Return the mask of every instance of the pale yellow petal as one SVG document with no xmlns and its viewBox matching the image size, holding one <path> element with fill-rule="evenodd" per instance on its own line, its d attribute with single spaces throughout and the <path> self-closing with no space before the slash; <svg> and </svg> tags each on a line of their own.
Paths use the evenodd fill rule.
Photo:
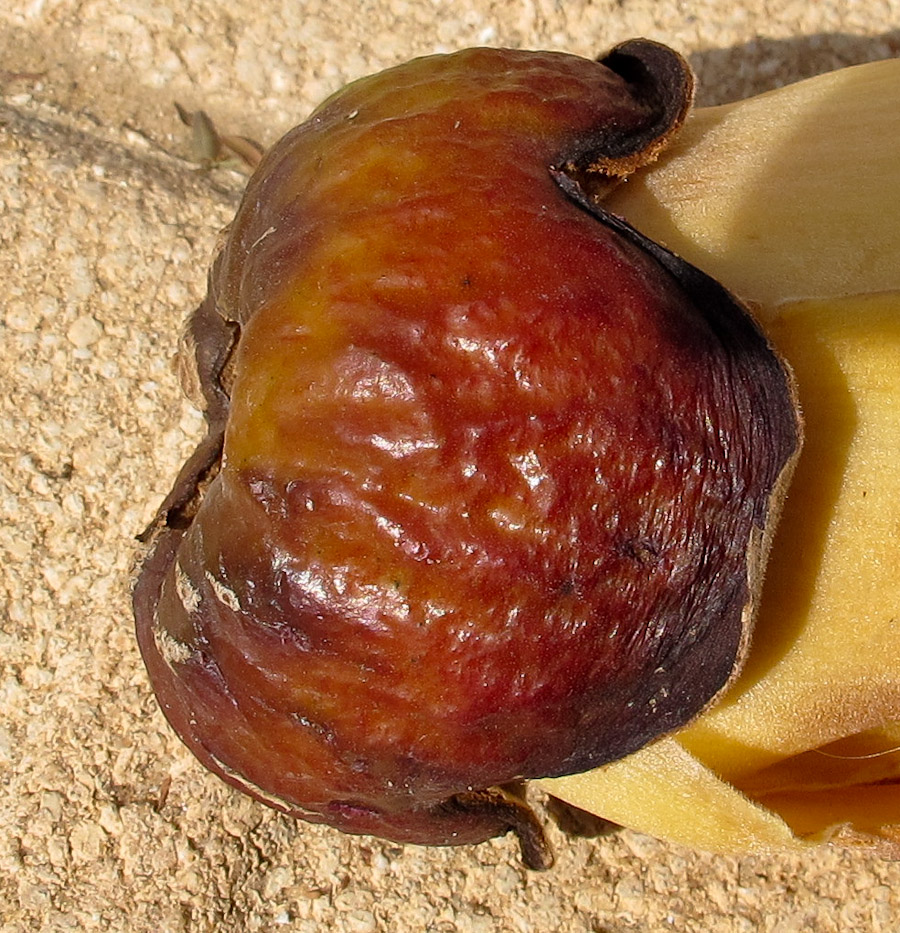
<svg viewBox="0 0 900 933">
<path fill-rule="evenodd" d="M 574 805 L 641 832 L 694 848 L 725 853 L 762 852 L 803 846 L 779 817 L 749 800 L 690 755 L 671 737 L 647 747 L 623 760 L 589 773 L 537 782 L 547 792 Z"/>
<path fill-rule="evenodd" d="M 787 300 L 900 289 L 900 223 L 898 217 L 900 182 L 897 142 L 900 137 L 900 58 L 843 69 L 738 103 L 696 111 L 656 165 L 624 182 L 604 203 L 654 240 L 661 242 L 718 279 L 743 298 L 771 305 Z"/>
<path fill-rule="evenodd" d="M 796 371 L 808 435 L 772 550 L 751 654 L 743 676 L 722 703 L 682 735 L 682 741 L 720 774 L 733 780 L 782 758 L 857 732 L 900 721 L 900 497 L 893 482 L 900 450 L 900 293 L 825 302 L 807 302 L 786 306 L 765 314 L 768 333 Z"/>
</svg>

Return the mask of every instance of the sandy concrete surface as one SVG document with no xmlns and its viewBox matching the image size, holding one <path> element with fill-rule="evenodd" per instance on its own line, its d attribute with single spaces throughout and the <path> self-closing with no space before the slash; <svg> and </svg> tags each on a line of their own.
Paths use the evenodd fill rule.
<svg viewBox="0 0 900 933">
<path fill-rule="evenodd" d="M 699 74 L 701 103 L 720 102 L 846 64 L 900 54 L 899 0 L 697 0 L 328 0 L 230 0 L 7 0 L 0 12 L 0 619 L 0 930 L 18 931 L 295 931 L 464 933 L 578 931 L 900 931 L 900 866 L 845 850 L 826 848 L 804 857 L 726 859 L 684 851 L 625 830 L 599 839 L 571 839 L 551 827 L 559 862 L 545 875 L 524 872 L 511 839 L 454 851 L 404 847 L 297 824 L 235 793 L 201 770 L 168 729 L 152 697 L 133 638 L 128 594 L 140 531 L 203 427 L 200 415 L 182 398 L 170 365 L 181 320 L 200 296 L 215 235 L 234 210 L 244 179 L 225 169 L 202 173 L 188 160 L 189 136 L 177 120 L 172 101 L 206 109 L 225 127 L 270 143 L 344 81 L 419 54 L 477 44 L 557 48 L 590 55 L 635 34 L 666 41 L 689 54 Z"/>
</svg>

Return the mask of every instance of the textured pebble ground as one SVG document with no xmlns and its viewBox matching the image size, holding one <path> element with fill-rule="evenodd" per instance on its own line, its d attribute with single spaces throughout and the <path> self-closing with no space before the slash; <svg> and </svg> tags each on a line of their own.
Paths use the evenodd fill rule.
<svg viewBox="0 0 900 933">
<path fill-rule="evenodd" d="M 224 169 L 202 174 L 184 159 L 189 139 L 175 118 L 172 100 L 207 108 L 227 128 L 270 142 L 344 81 L 417 54 L 477 44 L 559 48 L 590 55 L 632 34 L 662 39 L 690 54 L 702 80 L 701 102 L 720 102 L 848 63 L 900 54 L 900 5 L 895 2 L 700 2 L 500 0 L 374 0 L 272 4 L 95 0 L 13 0 L 0 11 L 0 527 L 0 931 L 295 931 L 477 933 L 576 931 L 891 931 L 900 929 L 900 866 L 846 851 L 825 849 L 802 859 L 715 858 L 679 850 L 627 831 L 594 840 L 569 840 L 553 829 L 559 864 L 547 875 L 526 874 L 507 839 L 464 850 L 405 848 L 296 824 L 232 792 L 202 772 L 169 732 L 152 699 L 132 637 L 128 592 L 139 531 L 203 427 L 201 416 L 182 399 L 170 364 L 182 318 L 200 296 L 215 235 L 232 214 L 243 179 Z"/>
</svg>

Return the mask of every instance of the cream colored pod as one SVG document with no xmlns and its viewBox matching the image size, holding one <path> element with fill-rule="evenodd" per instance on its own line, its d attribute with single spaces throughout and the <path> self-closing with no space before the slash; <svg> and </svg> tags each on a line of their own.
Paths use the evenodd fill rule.
<svg viewBox="0 0 900 933">
<path fill-rule="evenodd" d="M 674 144 L 655 166 L 620 186 L 605 205 L 721 282 L 752 306 L 775 346 L 795 370 L 807 437 L 772 549 L 750 654 L 741 676 L 719 702 L 690 726 L 618 762 L 585 774 L 538 782 L 553 795 L 622 825 L 688 846 L 718 852 L 755 853 L 831 841 L 871 846 L 883 854 L 900 855 L 900 318 L 900 59 L 844 69 L 738 103 L 696 111 Z"/>
</svg>

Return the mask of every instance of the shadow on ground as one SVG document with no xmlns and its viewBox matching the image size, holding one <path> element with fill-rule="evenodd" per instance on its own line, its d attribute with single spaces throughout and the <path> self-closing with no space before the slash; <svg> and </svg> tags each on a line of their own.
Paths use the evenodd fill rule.
<svg viewBox="0 0 900 933">
<path fill-rule="evenodd" d="M 747 43 L 727 48 L 699 51 L 688 56 L 697 74 L 698 82 L 697 105 L 704 106 L 723 104 L 757 94 L 839 68 L 882 59 L 900 57 L 900 28 L 875 36 L 866 36 L 841 33 L 822 33 L 785 39 L 757 38 Z"/>
</svg>

